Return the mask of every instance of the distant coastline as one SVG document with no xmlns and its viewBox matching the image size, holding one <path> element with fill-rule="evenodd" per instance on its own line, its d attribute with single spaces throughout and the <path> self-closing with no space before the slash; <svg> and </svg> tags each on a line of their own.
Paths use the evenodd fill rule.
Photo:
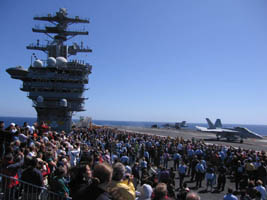
<svg viewBox="0 0 267 200">
<path fill-rule="evenodd" d="M 99 120 L 93 120 L 93 123 L 99 125 L 109 126 L 134 127 L 139 127 L 150 128 L 152 124 L 156 124 L 160 126 L 168 122 L 151 122 L 131 121 L 119 121 Z M 35 121 L 36 123 L 37 118 L 35 117 L 16 117 L 0 116 L 0 121 L 4 121 L 7 127 L 12 122 L 17 124 L 21 126 L 24 122 L 28 122 L 31 126 Z M 266 136 L 267 136 L 267 125 L 251 125 L 245 124 L 247 125 L 235 124 L 223 124 L 224 127 L 230 127 L 241 126 L 246 127 L 251 130 L 261 135 Z M 195 126 L 207 126 L 207 124 L 203 123 L 187 123 L 188 127 L 185 129 L 194 130 L 195 130 Z M 79 120 L 77 119 L 73 119 L 74 122 Z"/>
</svg>

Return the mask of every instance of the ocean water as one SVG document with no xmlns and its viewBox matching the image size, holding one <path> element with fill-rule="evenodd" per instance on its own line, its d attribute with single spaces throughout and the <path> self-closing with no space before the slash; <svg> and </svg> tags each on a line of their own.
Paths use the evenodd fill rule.
<svg viewBox="0 0 267 200">
<path fill-rule="evenodd" d="M 126 126 L 143 127 L 150 128 L 153 124 L 157 124 L 158 126 L 162 126 L 162 125 L 167 123 L 168 122 L 151 122 L 131 121 L 117 121 L 97 120 L 93 120 L 93 123 L 98 125 L 113 126 Z M 24 117 L 8 117 L 0 116 L 0 121 L 4 121 L 6 126 L 6 127 L 12 122 L 21 126 L 22 126 L 24 122 L 28 122 L 28 124 L 32 125 L 35 121 L 36 123 L 36 118 Z M 223 124 L 224 129 L 225 128 L 229 128 L 237 126 L 240 126 L 248 128 L 248 129 L 257 133 L 264 136 L 267 136 L 267 125 L 256 125 L 228 124 Z M 202 126 L 206 127 L 209 125 L 202 123 L 187 123 L 187 127 L 183 129 L 195 130 L 195 126 Z M 79 119 L 73 119 L 74 122 L 78 120 Z M 170 122 L 168 123 L 173 123 L 174 122 Z"/>
</svg>

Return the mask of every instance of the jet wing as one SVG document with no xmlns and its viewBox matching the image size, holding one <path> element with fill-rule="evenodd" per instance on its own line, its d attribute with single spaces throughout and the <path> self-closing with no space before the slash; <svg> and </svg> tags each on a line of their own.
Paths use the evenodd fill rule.
<svg viewBox="0 0 267 200">
<path fill-rule="evenodd" d="M 204 132 L 208 130 L 206 127 L 195 126 L 195 128 L 199 131 L 203 131 Z"/>
<path fill-rule="evenodd" d="M 209 129 L 205 127 L 196 126 L 196 129 L 203 132 L 219 133 L 239 133 L 238 131 L 226 129 L 217 128 L 215 129 Z"/>
</svg>

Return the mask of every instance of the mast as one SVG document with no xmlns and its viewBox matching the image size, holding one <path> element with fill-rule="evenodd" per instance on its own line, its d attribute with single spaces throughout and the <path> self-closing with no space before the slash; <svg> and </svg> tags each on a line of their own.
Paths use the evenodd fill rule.
<svg viewBox="0 0 267 200">
<path fill-rule="evenodd" d="M 38 17 L 34 17 L 33 20 L 45 21 L 49 22 L 54 26 L 46 26 L 43 28 L 38 27 L 32 28 L 32 31 L 38 33 L 44 33 L 54 41 L 52 43 L 41 47 L 38 40 L 36 44 L 27 45 L 27 49 L 35 50 L 39 50 L 43 51 L 48 54 L 48 57 L 57 57 L 61 56 L 66 58 L 70 55 L 75 55 L 80 52 L 92 52 L 91 48 L 84 48 L 83 45 L 79 45 L 76 43 L 70 46 L 66 46 L 62 43 L 78 35 L 89 35 L 88 31 L 84 31 L 80 30 L 78 31 L 67 29 L 71 24 L 86 23 L 91 23 L 86 19 L 81 19 L 77 16 L 74 18 L 67 17 L 67 12 L 65 8 L 61 8 L 55 15 L 48 14 L 47 16 Z M 53 36 L 50 34 L 56 34 Z"/>
</svg>

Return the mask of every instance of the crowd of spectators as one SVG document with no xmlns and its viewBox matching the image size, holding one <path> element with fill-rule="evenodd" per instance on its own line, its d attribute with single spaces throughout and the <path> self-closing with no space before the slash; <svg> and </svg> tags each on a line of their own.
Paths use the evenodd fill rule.
<svg viewBox="0 0 267 200">
<path fill-rule="evenodd" d="M 266 169 L 267 159 L 264 151 L 258 152 L 251 150 L 218 145 L 207 144 L 201 140 L 185 140 L 180 137 L 175 138 L 122 131 L 111 127 L 73 128 L 70 133 L 51 131 L 49 126 L 44 123 L 29 126 L 26 122 L 20 127 L 12 122 L 7 128 L 4 123 L 0 121 L 1 145 L 0 151 L 1 161 L 1 174 L 38 186 L 46 188 L 56 193 L 64 199 L 90 199 L 107 200 L 111 199 L 118 200 L 136 200 L 200 199 L 197 193 L 201 187 L 207 192 L 224 192 L 226 200 L 239 198 L 243 200 L 256 199 L 267 199 L 266 186 L 267 173 Z M 8 188 L 2 188 L 3 193 L 8 195 L 20 182 L 9 179 Z M 235 181 L 235 189 L 226 188 L 227 181 Z M 188 182 L 195 183 L 195 187 L 188 188 Z M 41 193 L 41 191 L 32 191 L 28 188 L 27 193 Z M 2 182 L 7 181 L 3 175 Z"/>
</svg>

